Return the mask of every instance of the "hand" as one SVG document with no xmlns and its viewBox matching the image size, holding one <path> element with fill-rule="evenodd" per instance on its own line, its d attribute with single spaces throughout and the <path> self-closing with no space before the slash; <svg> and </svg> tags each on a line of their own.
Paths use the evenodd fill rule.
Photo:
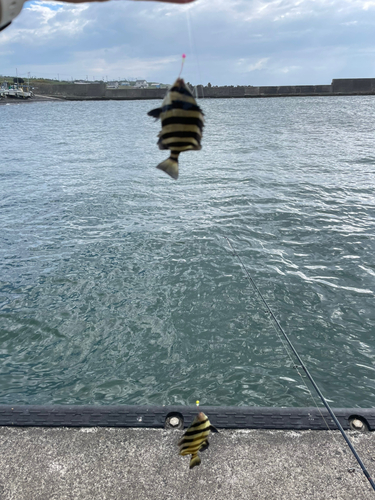
<svg viewBox="0 0 375 500">
<path fill-rule="evenodd" d="M 196 0 L 155 0 L 158 1 L 172 3 L 180 3 L 178 4 L 190 3 Z M 150 1 L 152 0 L 148 0 Z"/>
<path fill-rule="evenodd" d="M 190 3 L 196 0 L 155 0 L 155 1 L 171 3 L 182 4 Z M 63 0 L 61 1 L 72 3 L 80 3 L 98 1 L 109 1 L 107 0 Z M 146 0 L 149 1 L 154 1 L 152 0 Z M 138 1 L 140 0 L 135 0 Z"/>
</svg>

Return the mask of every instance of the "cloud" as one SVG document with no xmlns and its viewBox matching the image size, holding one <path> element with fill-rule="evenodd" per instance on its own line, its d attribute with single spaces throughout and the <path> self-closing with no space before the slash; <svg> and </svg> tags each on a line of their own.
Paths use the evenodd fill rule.
<svg viewBox="0 0 375 500">
<path fill-rule="evenodd" d="M 298 66 L 291 66 L 287 67 L 283 67 L 279 69 L 281 73 L 285 74 L 298 71 L 301 68 Z"/>
<path fill-rule="evenodd" d="M 38 0 L 26 3 L 22 13 L 0 36 L 1 73 L 13 75 L 17 66 L 19 72 L 49 77 L 53 75 L 81 78 L 107 75 L 109 79 L 123 77 L 132 74 L 149 79 L 168 83 L 174 80 L 180 69 L 181 53 L 187 53 L 183 76 L 193 83 L 211 83 L 215 85 L 237 85 L 242 84 L 265 85 L 329 83 L 333 77 L 375 77 L 373 39 L 375 17 L 375 0 L 202 0 L 181 6 L 164 3 L 121 1 L 97 3 L 72 4 Z"/>
<path fill-rule="evenodd" d="M 249 63 L 247 59 L 239 59 L 238 63 L 237 63 L 240 68 L 240 71 L 252 72 L 252 71 L 264 69 L 269 59 L 268 57 L 260 59 L 257 62 L 253 63 Z"/>
</svg>

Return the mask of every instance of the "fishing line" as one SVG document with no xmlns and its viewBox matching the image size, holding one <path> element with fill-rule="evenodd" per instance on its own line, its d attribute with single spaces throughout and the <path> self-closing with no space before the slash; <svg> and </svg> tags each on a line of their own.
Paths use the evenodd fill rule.
<svg viewBox="0 0 375 500">
<path fill-rule="evenodd" d="M 186 9 L 187 22 L 188 32 L 190 47 L 192 53 L 195 57 L 197 62 L 199 76 L 199 80 L 202 81 L 201 72 L 200 70 L 199 59 L 195 50 L 194 50 L 192 33 L 190 15 L 190 8 Z M 194 89 L 196 98 L 199 98 L 197 85 L 195 85 Z M 202 86 L 202 98 L 204 97 L 203 92 L 203 83 Z"/>
<path fill-rule="evenodd" d="M 185 54 L 182 54 L 182 62 L 180 72 L 178 76 L 178 78 L 180 78 L 183 68 L 186 56 Z"/>
<path fill-rule="evenodd" d="M 297 352 L 286 333 L 280 324 L 249 272 L 244 265 L 242 260 L 233 247 L 229 239 L 225 235 L 225 237 L 233 252 L 239 261 L 248 278 L 254 289 L 258 294 L 266 309 L 272 319 L 277 330 L 281 333 L 300 364 L 320 398 L 342 435 L 365 475 L 373 489 L 375 492 L 375 484 L 367 470 L 346 433 L 322 393 Z"/>
</svg>

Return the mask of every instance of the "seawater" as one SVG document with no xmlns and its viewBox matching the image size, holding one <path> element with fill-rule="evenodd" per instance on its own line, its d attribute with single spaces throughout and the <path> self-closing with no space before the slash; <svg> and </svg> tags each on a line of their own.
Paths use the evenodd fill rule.
<svg viewBox="0 0 375 500">
<path fill-rule="evenodd" d="M 194 404 L 197 399 L 206 405 L 311 406 L 314 402 L 225 238 L 229 238 L 323 392 L 334 407 L 375 406 L 375 148 L 375 99 L 362 97 L 199 100 L 206 117 L 202 150 L 180 155 L 180 180 L 174 181 L 154 167 L 169 155 L 155 146 L 160 124 L 146 115 L 149 110 L 159 105 L 159 101 L 84 102 L 48 102 L 0 106 L 0 404 Z"/>
</svg>

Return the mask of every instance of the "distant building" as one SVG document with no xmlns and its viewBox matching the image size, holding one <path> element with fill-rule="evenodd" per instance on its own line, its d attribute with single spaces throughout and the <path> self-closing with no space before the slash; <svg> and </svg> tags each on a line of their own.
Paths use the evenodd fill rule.
<svg viewBox="0 0 375 500">
<path fill-rule="evenodd" d="M 110 81 L 112 82 L 107 82 L 107 89 L 117 89 L 119 86 L 119 82 L 117 81 Z"/>
<path fill-rule="evenodd" d="M 154 88 L 161 88 L 161 84 L 159 83 L 153 82 L 149 84 L 151 85 L 150 86 Z"/>
<path fill-rule="evenodd" d="M 120 82 L 120 86 L 130 86 L 130 82 L 126 81 L 122 81 L 124 82 Z"/>
<path fill-rule="evenodd" d="M 147 88 L 148 86 L 148 82 L 145 80 L 136 80 L 135 85 L 133 85 L 137 88 Z"/>
</svg>

